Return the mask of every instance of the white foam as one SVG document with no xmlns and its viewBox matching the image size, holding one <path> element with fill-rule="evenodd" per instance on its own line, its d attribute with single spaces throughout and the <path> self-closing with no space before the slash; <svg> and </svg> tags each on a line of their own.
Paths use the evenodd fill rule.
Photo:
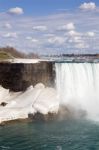
<svg viewBox="0 0 99 150">
<path fill-rule="evenodd" d="M 70 106 L 79 112 L 79 110 L 85 110 L 87 114 L 87 117 L 93 119 L 98 118 L 99 120 L 99 63 L 57 63 L 56 66 L 56 85 L 60 98 L 60 103 L 64 105 Z"/>
</svg>

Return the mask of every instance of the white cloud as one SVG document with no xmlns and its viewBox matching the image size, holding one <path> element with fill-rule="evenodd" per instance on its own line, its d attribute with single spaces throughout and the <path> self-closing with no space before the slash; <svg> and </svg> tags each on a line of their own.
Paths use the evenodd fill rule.
<svg viewBox="0 0 99 150">
<path fill-rule="evenodd" d="M 49 37 L 48 42 L 51 44 L 60 45 L 64 44 L 65 40 L 65 38 L 57 36 L 55 36 L 50 38 Z"/>
<path fill-rule="evenodd" d="M 14 7 L 16 8 L 10 8 L 8 11 L 8 13 L 18 15 L 20 15 L 24 13 L 23 9 L 19 7 Z"/>
<path fill-rule="evenodd" d="M 38 31 L 47 31 L 47 26 L 35 26 L 34 25 L 33 30 Z"/>
<path fill-rule="evenodd" d="M 3 37 L 8 38 L 17 38 L 18 36 L 16 32 L 11 32 L 13 33 L 7 33 L 3 35 Z"/>
<path fill-rule="evenodd" d="M 75 48 L 80 49 L 90 48 L 89 47 L 89 45 L 84 43 L 77 43 L 79 44 L 75 44 Z"/>
<path fill-rule="evenodd" d="M 85 3 L 81 4 L 79 8 L 82 10 L 95 10 L 96 8 L 96 4 L 93 2 L 88 2 L 90 3 Z"/>
<path fill-rule="evenodd" d="M 32 37 L 28 36 L 27 35 L 26 40 L 32 40 Z"/>
<path fill-rule="evenodd" d="M 46 34 L 43 35 L 46 37 L 51 37 L 56 36 L 54 34 L 50 33 Z"/>
<path fill-rule="evenodd" d="M 73 44 L 74 46 L 74 48 L 79 49 L 84 49 L 87 48 L 85 49 L 89 48 L 89 45 L 87 43 L 86 38 L 84 41 L 83 36 L 85 34 L 75 31 L 76 30 L 72 30 L 66 33 L 68 34 L 66 34 L 68 37 L 68 42 Z"/>
<path fill-rule="evenodd" d="M 4 28 L 11 29 L 12 27 L 10 23 L 5 23 L 3 26 Z"/>
<path fill-rule="evenodd" d="M 15 48 L 21 49 L 24 51 L 34 51 L 40 53 L 56 53 L 57 51 L 61 53 L 73 52 L 74 54 L 77 49 L 80 53 L 81 51 L 88 53 L 93 52 L 99 52 L 99 22 L 96 20 L 99 20 L 99 16 L 96 12 L 92 11 L 91 13 L 86 12 L 86 10 L 83 14 L 83 12 L 79 10 L 72 12 L 67 10 L 67 12 L 63 13 L 51 14 L 53 15 L 47 16 L 35 17 L 22 15 L 22 17 L 13 17 L 9 15 L 6 13 L 0 15 L 0 26 L 1 28 L 0 33 L 1 37 L 0 35 L 1 46 L 6 46 L 8 42 L 12 43 Z M 5 25 L 7 22 L 9 24 L 14 28 L 10 29 L 10 25 Z M 63 29 L 58 32 L 58 27 L 62 28 Z M 93 35 L 92 31 L 93 32 L 95 33 Z M 9 28 L 10 30 L 6 30 Z M 5 28 L 4 29 L 4 24 L 5 26 Z M 14 33 L 14 34 L 11 33 L 15 32 Z"/>
<path fill-rule="evenodd" d="M 74 23 L 71 22 L 58 28 L 58 30 L 64 30 L 62 31 L 67 30 L 74 30 L 75 28 L 75 27 Z"/>
<path fill-rule="evenodd" d="M 35 43 L 39 42 L 37 41 L 39 40 L 32 38 L 31 42 Z"/>
<path fill-rule="evenodd" d="M 81 35 L 81 33 L 74 31 L 76 30 L 72 30 L 70 31 L 67 33 L 65 33 L 72 37 L 79 36 Z"/>
<path fill-rule="evenodd" d="M 80 36 L 75 36 L 74 38 L 73 36 L 73 41 L 76 43 L 82 43 L 82 40 Z"/>
<path fill-rule="evenodd" d="M 90 37 L 94 37 L 95 35 L 95 33 L 91 31 L 89 32 L 87 32 L 86 35 Z"/>
<path fill-rule="evenodd" d="M 31 42 L 36 43 L 38 43 L 38 40 L 32 37 L 29 36 L 25 38 Z"/>
</svg>

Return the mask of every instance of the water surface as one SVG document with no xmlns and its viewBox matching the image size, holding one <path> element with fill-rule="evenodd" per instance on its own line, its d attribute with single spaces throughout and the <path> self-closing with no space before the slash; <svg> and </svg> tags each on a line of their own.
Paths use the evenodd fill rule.
<svg viewBox="0 0 99 150">
<path fill-rule="evenodd" d="M 97 124 L 93 124 L 92 122 L 76 120 L 69 120 L 67 121 L 56 121 L 50 122 L 44 123 L 46 122 L 28 123 L 15 123 L 0 127 L 0 150 L 99 150 L 99 125 Z"/>
</svg>

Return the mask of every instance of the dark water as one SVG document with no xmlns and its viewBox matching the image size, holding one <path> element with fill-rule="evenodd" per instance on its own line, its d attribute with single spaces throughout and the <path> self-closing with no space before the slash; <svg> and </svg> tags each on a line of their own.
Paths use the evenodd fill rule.
<svg viewBox="0 0 99 150">
<path fill-rule="evenodd" d="M 73 121 L 67 120 L 69 121 L 60 121 L 44 123 L 45 122 L 31 123 L 16 123 L 0 127 L 0 150 L 99 150 L 99 126 L 98 124 L 94 124 L 91 122 L 86 121 L 82 121 L 72 120 Z"/>
</svg>

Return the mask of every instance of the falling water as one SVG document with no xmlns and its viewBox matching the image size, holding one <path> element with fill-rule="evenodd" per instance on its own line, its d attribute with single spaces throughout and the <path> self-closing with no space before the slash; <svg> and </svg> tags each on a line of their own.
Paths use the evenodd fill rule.
<svg viewBox="0 0 99 150">
<path fill-rule="evenodd" d="M 99 63 L 57 63 L 55 64 L 56 68 L 56 86 L 60 99 L 60 103 L 67 106 L 71 106 L 74 109 L 78 111 L 78 110 L 82 110 L 86 112 L 88 117 L 92 119 L 98 119 L 99 121 Z"/>
</svg>

